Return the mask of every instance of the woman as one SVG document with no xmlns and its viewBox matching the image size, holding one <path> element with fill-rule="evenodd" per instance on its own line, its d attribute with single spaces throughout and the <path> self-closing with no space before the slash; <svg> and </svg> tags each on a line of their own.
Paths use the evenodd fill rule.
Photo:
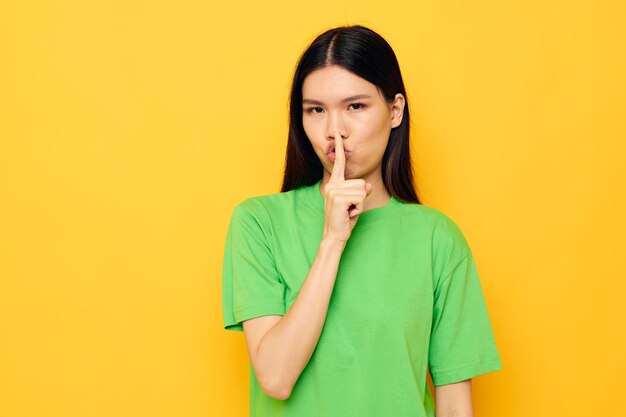
<svg viewBox="0 0 626 417">
<path fill-rule="evenodd" d="M 284 182 L 280 193 L 248 198 L 234 207 L 224 247 L 223 292 L 224 329 L 244 331 L 250 359 L 250 416 L 384 417 L 472 416 L 471 377 L 502 369 L 472 252 L 458 226 L 441 211 L 421 204 L 414 190 L 409 149 L 409 112 L 404 84 L 394 52 L 387 42 L 372 30 L 359 25 L 334 28 L 319 35 L 303 53 L 296 68 L 290 99 L 290 122 Z M 435 386 L 434 400 L 427 383 L 428 370 Z"/>
</svg>

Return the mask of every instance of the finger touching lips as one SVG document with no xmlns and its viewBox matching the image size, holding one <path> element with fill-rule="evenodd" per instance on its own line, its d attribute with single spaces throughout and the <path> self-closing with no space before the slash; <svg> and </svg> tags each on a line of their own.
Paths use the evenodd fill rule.
<svg viewBox="0 0 626 417">
<path fill-rule="evenodd" d="M 345 179 L 344 175 L 345 169 L 345 157 L 343 145 L 343 140 L 337 131 L 335 134 L 335 158 L 333 168 L 331 175 L 331 180 L 336 181 L 344 181 Z"/>
</svg>

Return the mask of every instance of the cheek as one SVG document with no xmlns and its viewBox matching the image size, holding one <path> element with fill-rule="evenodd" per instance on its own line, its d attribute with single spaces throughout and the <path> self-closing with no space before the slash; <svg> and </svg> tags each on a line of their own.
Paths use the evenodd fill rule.
<svg viewBox="0 0 626 417">
<path fill-rule="evenodd" d="M 363 138 L 368 145 L 373 148 L 376 148 L 380 146 L 385 146 L 384 142 L 387 140 L 391 129 L 391 124 L 390 120 L 386 119 L 385 115 L 376 115 L 376 117 L 365 120 L 358 125 L 358 133 L 359 137 Z"/>
<path fill-rule="evenodd" d="M 324 146 L 320 139 L 319 131 L 318 133 L 314 125 L 308 124 L 303 121 L 303 128 L 305 133 L 315 152 L 319 155 L 323 154 L 323 149 L 319 149 Z"/>
<path fill-rule="evenodd" d="M 309 121 L 308 123 L 303 120 L 303 128 L 305 133 L 309 139 L 313 143 L 318 143 L 323 142 L 324 136 L 323 127 L 321 124 Z"/>
<path fill-rule="evenodd" d="M 314 126 L 310 123 L 307 122 L 306 119 L 303 119 L 303 128 L 305 132 L 305 133 L 309 139 L 311 139 L 315 140 L 316 134 L 315 136 L 315 131 Z"/>
</svg>

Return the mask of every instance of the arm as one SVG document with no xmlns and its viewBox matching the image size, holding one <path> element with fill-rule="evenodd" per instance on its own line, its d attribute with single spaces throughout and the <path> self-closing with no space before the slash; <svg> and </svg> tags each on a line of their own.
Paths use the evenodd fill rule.
<svg viewBox="0 0 626 417">
<path fill-rule="evenodd" d="M 268 395 L 283 400 L 288 398 L 295 383 L 308 362 L 318 342 L 326 317 L 330 298 L 333 290 L 341 255 L 345 246 L 345 242 L 322 238 L 316 257 L 295 301 L 284 316 L 264 316 L 244 321 L 243 325 L 251 361 L 260 384 Z"/>
<path fill-rule="evenodd" d="M 467 379 L 459 382 L 435 387 L 435 403 L 436 417 L 473 417 L 471 379 Z"/>
</svg>

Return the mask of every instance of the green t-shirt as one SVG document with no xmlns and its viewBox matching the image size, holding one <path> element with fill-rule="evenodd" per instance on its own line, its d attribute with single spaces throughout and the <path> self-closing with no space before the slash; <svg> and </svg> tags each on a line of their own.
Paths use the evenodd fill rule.
<svg viewBox="0 0 626 417">
<path fill-rule="evenodd" d="M 435 386 L 453 383 L 502 368 L 472 252 L 458 226 L 440 210 L 419 204 L 405 203 L 392 196 L 387 204 L 361 213 L 342 254 L 324 326 L 313 354 L 286 400 L 278 400 L 267 395 L 261 388 L 250 363 L 250 417 L 435 417 L 434 400 L 427 383 L 428 368 Z M 324 200 L 319 188 L 321 180 L 311 186 L 302 186 L 292 191 L 247 198 L 234 208 L 228 229 L 224 253 L 222 292 L 224 329 L 242 331 L 242 321 L 263 315 L 284 315 L 294 302 L 316 256 L 324 227 Z"/>
</svg>

